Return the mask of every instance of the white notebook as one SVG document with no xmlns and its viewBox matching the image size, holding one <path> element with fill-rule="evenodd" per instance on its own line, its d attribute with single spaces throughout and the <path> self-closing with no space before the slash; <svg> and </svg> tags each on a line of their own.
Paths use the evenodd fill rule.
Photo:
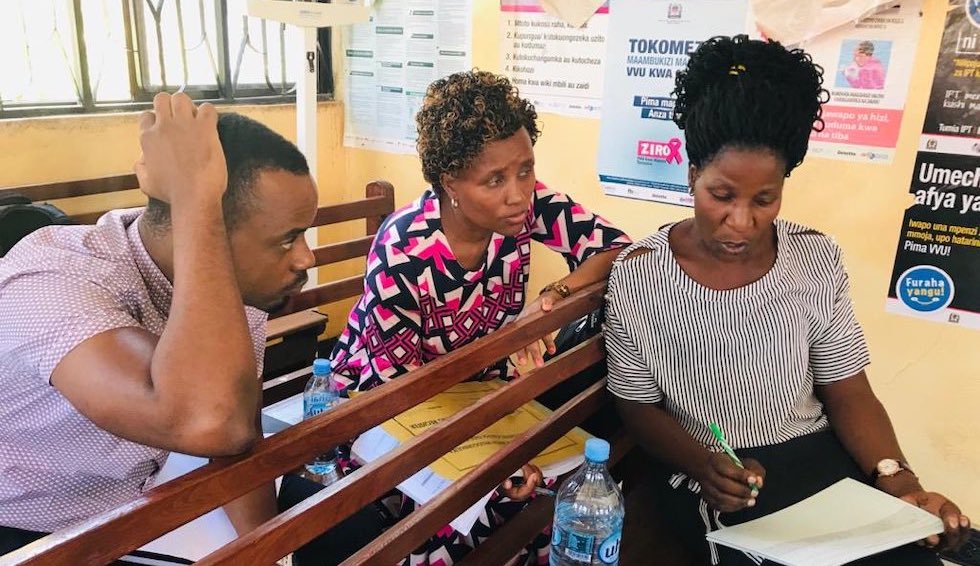
<svg viewBox="0 0 980 566">
<path fill-rule="evenodd" d="M 755 520 L 709 533 L 707 540 L 790 566 L 837 566 L 943 532 L 943 525 L 938 517 L 874 488 L 851 479 L 845 479 L 792 506 Z"/>
</svg>

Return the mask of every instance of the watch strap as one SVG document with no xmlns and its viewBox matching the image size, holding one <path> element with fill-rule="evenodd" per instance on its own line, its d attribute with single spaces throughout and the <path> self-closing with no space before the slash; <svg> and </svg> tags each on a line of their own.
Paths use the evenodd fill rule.
<svg viewBox="0 0 980 566">
<path fill-rule="evenodd" d="M 572 294 L 571 289 L 565 284 L 561 282 L 552 282 L 542 288 L 539 294 L 542 294 L 549 291 L 552 291 L 556 293 L 562 298 L 566 298 Z"/>
<path fill-rule="evenodd" d="M 911 473 L 915 478 L 917 476 L 905 460 L 895 459 L 893 460 L 899 464 L 899 469 L 895 473 L 886 476 L 881 474 L 877 464 L 870 474 L 872 482 L 875 482 L 882 477 L 892 477 L 904 471 Z"/>
</svg>

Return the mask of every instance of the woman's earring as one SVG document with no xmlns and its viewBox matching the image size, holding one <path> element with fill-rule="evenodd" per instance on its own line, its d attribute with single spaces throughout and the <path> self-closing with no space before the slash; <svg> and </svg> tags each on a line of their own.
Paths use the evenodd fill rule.
<svg viewBox="0 0 980 566">
<path fill-rule="evenodd" d="M 451 206 L 454 208 L 458 208 L 459 204 L 458 200 L 454 197 L 451 197 Z"/>
</svg>

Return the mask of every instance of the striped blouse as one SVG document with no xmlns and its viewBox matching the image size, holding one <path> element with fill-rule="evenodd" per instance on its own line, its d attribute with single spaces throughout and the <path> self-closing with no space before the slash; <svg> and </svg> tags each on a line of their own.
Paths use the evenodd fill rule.
<svg viewBox="0 0 980 566">
<path fill-rule="evenodd" d="M 608 389 L 622 399 L 644 403 L 659 403 L 697 442 L 714 445 L 707 423 L 718 422 L 734 448 L 744 448 L 771 445 L 825 429 L 829 423 L 813 388 L 855 375 L 869 364 L 869 355 L 861 327 L 854 315 L 840 249 L 830 238 L 804 226 L 776 220 L 777 258 L 769 273 L 753 283 L 730 290 L 713 290 L 689 278 L 675 259 L 668 242 L 669 226 L 625 249 L 615 263 L 609 280 L 605 333 L 608 356 Z M 628 254 L 640 248 L 652 251 L 624 260 Z"/>
</svg>

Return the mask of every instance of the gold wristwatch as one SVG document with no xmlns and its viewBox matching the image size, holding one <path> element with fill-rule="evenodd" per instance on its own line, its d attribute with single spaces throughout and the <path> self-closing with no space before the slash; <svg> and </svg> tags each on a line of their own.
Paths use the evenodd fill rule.
<svg viewBox="0 0 980 566">
<path fill-rule="evenodd" d="M 549 291 L 552 291 L 556 293 L 562 298 L 566 298 L 571 295 L 572 291 L 567 285 L 561 282 L 552 282 L 545 286 L 539 293 L 539 295 Z"/>
</svg>

